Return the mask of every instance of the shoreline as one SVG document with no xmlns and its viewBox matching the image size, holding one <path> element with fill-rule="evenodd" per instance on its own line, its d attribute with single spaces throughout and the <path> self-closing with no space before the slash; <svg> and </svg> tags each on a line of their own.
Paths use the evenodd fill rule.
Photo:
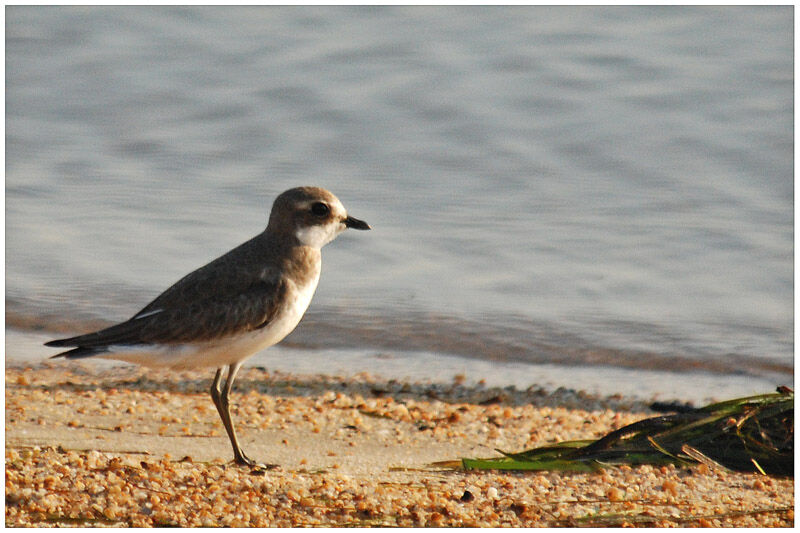
<svg viewBox="0 0 800 533">
<path fill-rule="evenodd" d="M 180 372 L 80 363 L 38 363 L 6 365 L 6 525 L 251 526 L 327 525 L 486 526 L 634 525 L 789 526 L 793 523 L 793 481 L 750 474 L 730 474 L 699 467 L 618 467 L 595 474 L 470 472 L 435 469 L 430 463 L 469 457 L 496 457 L 495 449 L 516 451 L 555 441 L 592 438 L 651 415 L 644 402 L 619 396 L 599 397 L 576 391 L 471 386 L 460 379 L 448 384 L 385 380 L 364 373 L 350 377 L 293 375 L 250 367 L 242 370 L 232 393 L 233 414 L 243 447 L 250 457 L 281 466 L 258 475 L 230 463 L 230 446 L 207 392 L 212 376 L 208 370 Z"/>
<path fill-rule="evenodd" d="M 770 392 L 783 385 L 793 388 L 793 374 L 773 373 L 756 376 L 746 373 L 734 374 L 716 374 L 699 371 L 691 372 L 668 371 L 653 369 L 634 369 L 596 364 L 576 365 L 488 360 L 441 353 L 406 351 L 385 351 L 370 349 L 301 349 L 280 344 L 256 354 L 246 361 L 244 367 L 258 367 L 293 375 L 309 375 L 322 374 L 350 379 L 358 375 L 351 369 L 357 369 L 385 379 L 423 383 L 431 381 L 449 383 L 456 379 L 463 379 L 465 385 L 493 387 L 539 388 L 554 391 L 565 388 L 584 391 L 593 396 L 626 396 L 647 402 L 660 401 L 676 401 L 701 405 L 735 397 L 742 397 Z M 6 329 L 6 346 L 12 355 L 6 357 L 6 365 L 35 365 L 47 363 L 47 356 L 59 351 L 41 346 L 53 336 L 40 332 Z M 109 360 L 94 360 L 93 364 L 124 367 L 128 364 Z"/>
</svg>

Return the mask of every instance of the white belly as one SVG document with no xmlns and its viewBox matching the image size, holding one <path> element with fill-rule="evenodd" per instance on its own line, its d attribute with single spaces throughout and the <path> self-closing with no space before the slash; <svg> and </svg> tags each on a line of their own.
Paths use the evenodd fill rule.
<svg viewBox="0 0 800 533">
<path fill-rule="evenodd" d="M 178 369 L 188 369 L 200 367 L 220 367 L 233 364 L 248 358 L 261 350 L 278 343 L 294 330 L 310 304 L 318 282 L 318 276 L 304 287 L 289 291 L 290 299 L 286 302 L 283 310 L 265 327 L 240 334 L 200 343 L 189 343 L 170 345 L 119 345 L 109 347 L 109 352 L 97 355 L 97 357 L 124 361 L 151 367 L 168 367 Z"/>
</svg>

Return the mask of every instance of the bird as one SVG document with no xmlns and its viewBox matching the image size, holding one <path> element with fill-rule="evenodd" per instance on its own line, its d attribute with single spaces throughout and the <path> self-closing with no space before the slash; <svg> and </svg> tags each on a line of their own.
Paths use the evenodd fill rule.
<svg viewBox="0 0 800 533">
<path fill-rule="evenodd" d="M 370 230 L 370 225 L 349 215 L 337 197 L 324 188 L 304 186 L 290 189 L 277 196 L 273 203 L 266 230 L 177 281 L 128 320 L 91 333 L 45 342 L 48 347 L 71 347 L 51 358 L 78 359 L 92 357 L 120 360 L 145 366 L 178 369 L 209 367 L 217 369 L 209 392 L 230 440 L 236 464 L 258 468 L 267 467 L 249 458 L 240 446 L 230 412 L 229 396 L 236 376 L 244 361 L 257 352 L 279 342 L 295 329 L 308 307 L 318 284 L 321 268 L 321 248 L 347 229 Z"/>
</svg>

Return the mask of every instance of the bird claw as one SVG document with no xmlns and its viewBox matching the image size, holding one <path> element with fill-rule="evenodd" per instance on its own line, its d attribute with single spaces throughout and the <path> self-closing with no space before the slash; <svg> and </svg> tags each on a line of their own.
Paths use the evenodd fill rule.
<svg viewBox="0 0 800 533">
<path fill-rule="evenodd" d="M 279 464 L 272 464 L 256 463 L 251 465 L 251 469 L 250 474 L 257 475 L 264 474 L 265 472 L 279 468 Z"/>
<path fill-rule="evenodd" d="M 248 457 L 242 453 L 241 456 L 235 458 L 234 462 L 238 465 L 244 466 L 248 467 L 252 469 L 252 473 L 259 473 L 274 469 L 280 465 L 274 464 L 270 464 L 260 463 L 253 460 Z"/>
</svg>

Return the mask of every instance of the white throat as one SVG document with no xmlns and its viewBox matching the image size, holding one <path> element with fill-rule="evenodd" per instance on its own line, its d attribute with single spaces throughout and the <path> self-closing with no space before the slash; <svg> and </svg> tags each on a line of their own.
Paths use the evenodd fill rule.
<svg viewBox="0 0 800 533">
<path fill-rule="evenodd" d="M 343 224 L 336 222 L 332 222 L 325 225 L 316 225 L 298 228 L 295 234 L 300 243 L 306 246 L 319 249 L 337 237 L 345 228 Z"/>
</svg>

